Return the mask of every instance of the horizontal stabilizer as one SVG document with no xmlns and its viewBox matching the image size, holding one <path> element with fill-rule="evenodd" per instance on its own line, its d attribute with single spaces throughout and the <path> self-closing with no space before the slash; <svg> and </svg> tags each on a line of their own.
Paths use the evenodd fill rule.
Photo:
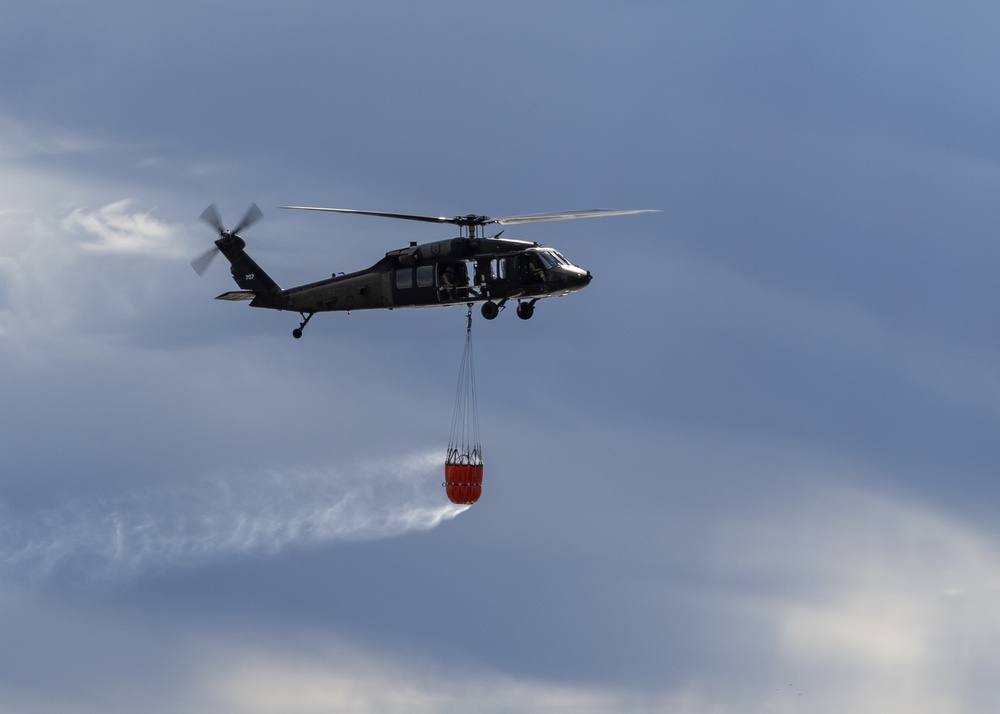
<svg viewBox="0 0 1000 714">
<path fill-rule="evenodd" d="M 253 300 L 256 296 L 255 292 L 247 291 L 232 291 L 221 294 L 214 299 L 221 300 L 236 301 Z"/>
</svg>

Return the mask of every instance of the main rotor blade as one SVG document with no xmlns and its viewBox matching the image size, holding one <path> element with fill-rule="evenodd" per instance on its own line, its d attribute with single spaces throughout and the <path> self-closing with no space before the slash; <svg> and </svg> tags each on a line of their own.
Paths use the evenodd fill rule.
<svg viewBox="0 0 1000 714">
<path fill-rule="evenodd" d="M 198 275 L 203 275 L 212 261 L 219 252 L 219 248 L 214 246 L 190 262 L 193 268 Z"/>
<path fill-rule="evenodd" d="M 435 217 L 419 215 L 374 211 L 359 210 L 355 209 L 300 206 L 280 206 L 284 209 L 319 211 L 383 217 L 424 222 L 441 223 L 456 223 L 458 219 L 443 217 Z"/>
<path fill-rule="evenodd" d="M 235 234 L 239 234 L 242 230 L 251 226 L 264 216 L 258 206 L 252 202 L 243 218 L 237 226 L 232 232 Z"/>
<path fill-rule="evenodd" d="M 617 216 L 660 211 L 653 209 L 620 210 L 606 209 L 594 209 L 519 215 L 496 218 L 472 214 L 453 217 L 440 217 L 340 208 L 334 208 L 303 206 L 282 206 L 283 209 L 305 210 L 385 217 L 407 220 L 468 226 L 495 223 L 502 225 L 511 225 L 524 223 L 554 221 L 584 218 Z"/>
<path fill-rule="evenodd" d="M 617 216 L 660 211 L 655 209 L 616 210 L 610 209 L 591 209 L 586 210 L 555 212 L 502 217 L 503 218 L 490 219 L 489 222 L 505 225 L 510 225 L 534 222 L 540 222 L 566 220 L 582 218 Z"/>
<path fill-rule="evenodd" d="M 199 218 L 215 229 L 220 234 L 224 232 L 224 228 L 221 217 L 215 204 L 213 203 L 205 209 Z"/>
</svg>

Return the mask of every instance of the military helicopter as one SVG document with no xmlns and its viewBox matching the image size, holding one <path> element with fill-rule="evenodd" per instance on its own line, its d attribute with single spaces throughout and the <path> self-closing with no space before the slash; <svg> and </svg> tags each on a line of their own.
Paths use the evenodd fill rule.
<svg viewBox="0 0 1000 714">
<path fill-rule="evenodd" d="M 487 237 L 485 227 L 494 224 L 502 226 L 571 219 L 627 215 L 654 211 L 601 209 L 521 215 L 496 218 L 473 214 L 448 218 L 351 209 L 304 206 L 281 206 L 286 209 L 373 216 L 461 226 L 463 233 L 460 237 L 421 244 L 412 241 L 407 248 L 392 250 L 368 269 L 340 275 L 284 290 L 247 254 L 241 232 L 262 218 L 262 212 L 254 203 L 234 229 L 226 229 L 214 203 L 199 216 L 220 234 L 213 247 L 191 262 L 200 276 L 220 251 L 231 263 L 231 273 L 240 290 L 223 293 L 216 300 L 251 301 L 249 306 L 299 312 L 302 321 L 292 334 L 298 340 L 314 314 L 321 312 L 480 304 L 483 317 L 493 321 L 511 300 L 517 300 L 516 314 L 524 321 L 532 317 L 538 299 L 566 295 L 586 287 L 592 280 L 591 273 L 571 263 L 554 249 L 532 242 L 499 237 L 503 231 Z"/>
</svg>

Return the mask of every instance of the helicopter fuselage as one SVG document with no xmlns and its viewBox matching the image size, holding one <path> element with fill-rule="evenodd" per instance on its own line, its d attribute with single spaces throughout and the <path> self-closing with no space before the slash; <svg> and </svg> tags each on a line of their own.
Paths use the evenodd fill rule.
<svg viewBox="0 0 1000 714">
<path fill-rule="evenodd" d="M 312 312 L 384 308 L 433 306 L 531 299 L 567 294 L 585 287 L 591 280 L 590 273 L 570 263 L 554 250 L 528 242 L 505 239 L 472 239 L 459 237 L 391 251 L 384 258 L 367 270 L 341 275 L 284 291 L 289 309 Z"/>
<path fill-rule="evenodd" d="M 284 290 L 278 287 L 245 253 L 243 240 L 236 235 L 216 241 L 218 246 L 231 262 L 234 280 L 246 291 L 225 293 L 218 299 L 235 300 L 248 299 L 253 307 L 295 311 L 305 314 L 323 312 L 490 303 L 498 310 L 509 300 L 516 299 L 520 303 L 519 315 L 526 319 L 531 315 L 531 307 L 537 299 L 568 294 L 586 287 L 593 278 L 589 272 L 569 262 L 557 250 L 531 242 L 509 239 L 459 237 L 392 250 L 369 269 L 343 274 Z M 487 306 L 482 313 L 489 319 L 496 313 Z"/>
</svg>

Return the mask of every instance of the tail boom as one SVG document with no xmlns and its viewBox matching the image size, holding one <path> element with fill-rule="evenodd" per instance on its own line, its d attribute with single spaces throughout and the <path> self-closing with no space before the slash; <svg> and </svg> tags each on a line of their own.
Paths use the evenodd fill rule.
<svg viewBox="0 0 1000 714">
<path fill-rule="evenodd" d="M 217 298 L 227 300 L 252 300 L 252 306 L 265 307 L 284 307 L 286 302 L 282 288 L 245 252 L 245 241 L 236 234 L 231 237 L 219 239 L 216 244 L 221 252 L 231 264 L 231 275 L 242 291 L 225 293 Z"/>
</svg>

